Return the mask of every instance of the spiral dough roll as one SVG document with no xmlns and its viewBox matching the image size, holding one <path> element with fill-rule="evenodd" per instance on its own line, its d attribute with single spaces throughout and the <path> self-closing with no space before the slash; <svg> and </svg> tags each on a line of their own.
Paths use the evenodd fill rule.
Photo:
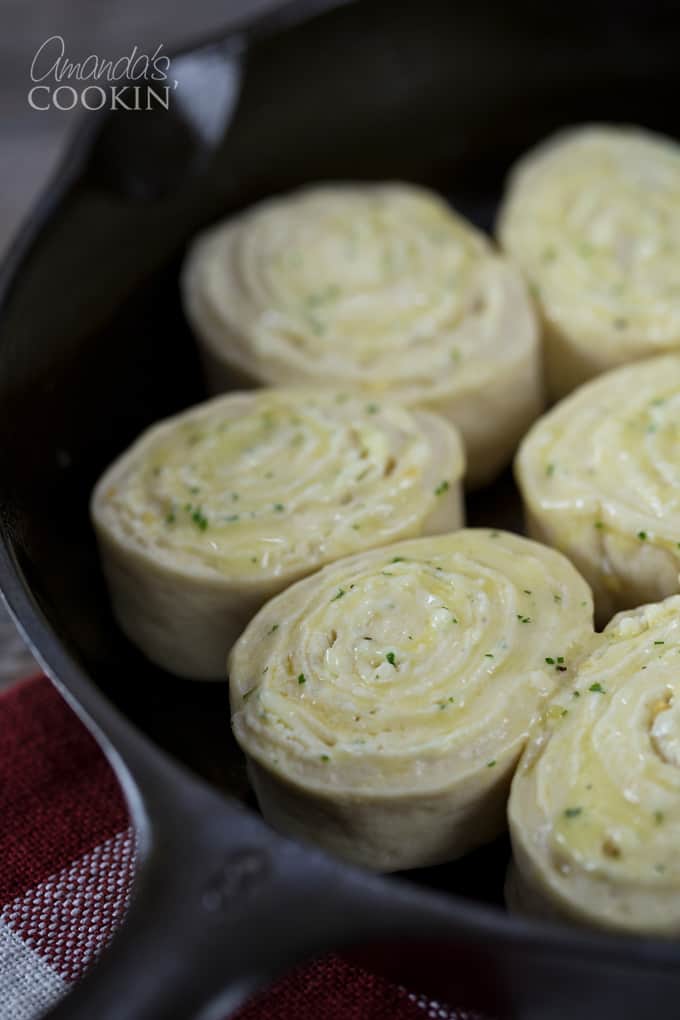
<svg viewBox="0 0 680 1020">
<path fill-rule="evenodd" d="M 586 656 L 565 674 L 565 683 L 548 708 L 523 757 L 513 783 L 508 811 L 515 863 L 508 889 L 511 906 L 547 917 L 560 917 L 616 931 L 678 937 L 680 933 L 680 682 L 680 597 L 674 595 L 662 603 L 646 606 L 614 618 Z"/>
<path fill-rule="evenodd" d="M 362 866 L 386 871 L 430 865 L 456 857 L 502 832 L 510 780 L 534 719 L 559 680 L 572 651 L 592 634 L 592 603 L 588 586 L 560 554 L 514 534 L 475 530 L 399 543 L 340 561 L 285 591 L 262 608 L 235 646 L 229 663 L 233 730 L 248 759 L 251 778 L 264 816 L 281 831 L 312 841 Z"/>
<path fill-rule="evenodd" d="M 258 390 L 217 398 L 151 428 L 104 474 L 93 495 L 92 514 L 115 613 L 124 631 L 152 660 L 174 673 L 199 678 L 224 679 L 227 653 L 236 637 L 263 602 L 288 584 L 342 556 L 408 537 L 447 531 L 462 524 L 461 479 L 465 465 L 461 441 L 453 426 L 437 415 L 364 400 L 338 391 Z"/>
<path fill-rule="evenodd" d="M 583 386 L 537 422 L 521 445 L 515 469 L 526 507 L 530 535 L 567 553 L 592 586 L 599 620 L 604 624 L 615 611 L 663 598 L 679 590 L 680 556 L 680 355 L 667 355 L 617 369 Z"/>
<path fill-rule="evenodd" d="M 680 252 L 680 147 L 669 139 L 635 128 L 592 125 L 562 132 L 522 158 L 512 174 L 500 214 L 498 233 L 503 248 L 526 273 L 542 314 L 549 395 L 560 398 L 584 381 L 608 369 L 641 358 L 680 349 L 680 286 L 677 269 Z"/>
<path fill-rule="evenodd" d="M 468 483 L 478 485 L 491 479 L 509 459 L 520 437 L 543 406 L 535 312 L 518 269 L 495 253 L 488 240 L 430 191 L 403 184 L 345 184 L 312 188 L 265 202 L 200 234 L 190 251 L 181 277 L 185 309 L 199 343 L 211 388 L 218 391 L 239 384 L 301 384 L 364 387 L 377 398 L 391 391 L 403 405 L 422 407 L 443 414 L 461 429 L 468 456 Z"/>
</svg>

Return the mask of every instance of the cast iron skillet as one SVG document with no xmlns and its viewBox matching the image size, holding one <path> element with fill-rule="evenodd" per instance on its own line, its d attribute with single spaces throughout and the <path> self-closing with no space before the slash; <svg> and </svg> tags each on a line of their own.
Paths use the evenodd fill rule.
<svg viewBox="0 0 680 1020">
<path fill-rule="evenodd" d="M 550 6 L 541 0 L 368 2 L 339 6 L 294 0 L 282 13 L 185 53 L 172 67 L 180 83 L 169 112 L 116 114 L 95 118 L 75 142 L 59 174 L 21 235 L 0 279 L 0 572 L 6 600 L 44 667 L 98 739 L 121 780 L 138 834 L 140 871 L 127 923 L 92 973 L 53 1014 L 78 1020 L 223 1017 L 263 982 L 300 959 L 332 946 L 360 945 L 361 959 L 422 991 L 524 1020 L 604 1020 L 671 1011 L 680 997 L 680 954 L 675 944 L 607 936 L 507 916 L 498 906 L 507 851 L 504 841 L 457 864 L 396 880 L 372 876 L 276 836 L 248 806 L 242 762 L 230 737 L 226 685 L 190 685 L 151 666 L 121 637 L 110 616 L 87 516 L 88 494 L 101 469 L 149 423 L 199 399 L 203 393 L 196 358 L 178 299 L 177 272 L 186 242 L 203 224 L 266 195 L 313 180 L 406 178 L 438 187 L 477 223 L 489 228 L 507 167 L 520 152 L 562 123 L 598 119 L 633 121 L 679 136 L 678 8 L 592 0 Z M 500 483 L 469 507 L 471 520 L 502 525 L 514 522 L 509 483 Z"/>
</svg>

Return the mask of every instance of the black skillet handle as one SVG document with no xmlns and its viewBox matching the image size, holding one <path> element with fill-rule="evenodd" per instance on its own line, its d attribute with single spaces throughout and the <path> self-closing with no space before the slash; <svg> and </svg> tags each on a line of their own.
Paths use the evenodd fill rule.
<svg viewBox="0 0 680 1020">
<path fill-rule="evenodd" d="M 278 837 L 258 818 L 178 770 L 171 777 L 166 770 L 154 790 L 144 790 L 152 821 L 153 842 L 128 915 L 121 930 L 94 969 L 49 1016 L 54 1020 L 163 1020 L 167 1018 L 223 1020 L 260 985 L 298 961 L 338 945 L 406 935 L 460 935 L 458 923 L 437 898 L 341 865 L 324 855 Z"/>
</svg>

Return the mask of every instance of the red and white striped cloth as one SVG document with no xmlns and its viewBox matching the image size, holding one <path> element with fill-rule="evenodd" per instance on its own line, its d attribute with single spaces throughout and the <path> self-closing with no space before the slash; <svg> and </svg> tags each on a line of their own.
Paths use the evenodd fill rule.
<svg viewBox="0 0 680 1020">
<path fill-rule="evenodd" d="M 92 964 L 125 914 L 134 867 L 134 836 L 119 787 L 98 746 L 45 678 L 37 677 L 14 686 L 0 698 L 0 1016 L 9 1020 L 32 1020 L 46 1012 Z M 454 1010 L 395 985 L 332 954 L 297 969 L 248 1004 L 238 1013 L 238 1020 L 444 1020 L 476 1020 L 469 1014 Z"/>
</svg>

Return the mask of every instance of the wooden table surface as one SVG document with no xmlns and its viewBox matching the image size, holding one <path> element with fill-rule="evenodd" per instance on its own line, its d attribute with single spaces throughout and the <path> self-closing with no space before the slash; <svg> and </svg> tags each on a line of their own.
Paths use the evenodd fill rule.
<svg viewBox="0 0 680 1020">
<path fill-rule="evenodd" d="M 78 111 L 35 111 L 28 102 L 31 60 L 43 42 L 57 34 L 64 38 L 68 57 L 75 62 L 93 53 L 102 58 L 116 59 L 128 53 L 136 45 L 141 52 L 152 52 L 160 42 L 165 51 L 229 26 L 242 17 L 280 5 L 282 0 L 167 0 L 118 0 L 114 3 L 98 4 L 85 0 L 0 0 L 0 256 L 6 249 L 26 213 L 45 184 L 81 115 Z M 0 688 L 36 668 L 0 604 Z"/>
</svg>

